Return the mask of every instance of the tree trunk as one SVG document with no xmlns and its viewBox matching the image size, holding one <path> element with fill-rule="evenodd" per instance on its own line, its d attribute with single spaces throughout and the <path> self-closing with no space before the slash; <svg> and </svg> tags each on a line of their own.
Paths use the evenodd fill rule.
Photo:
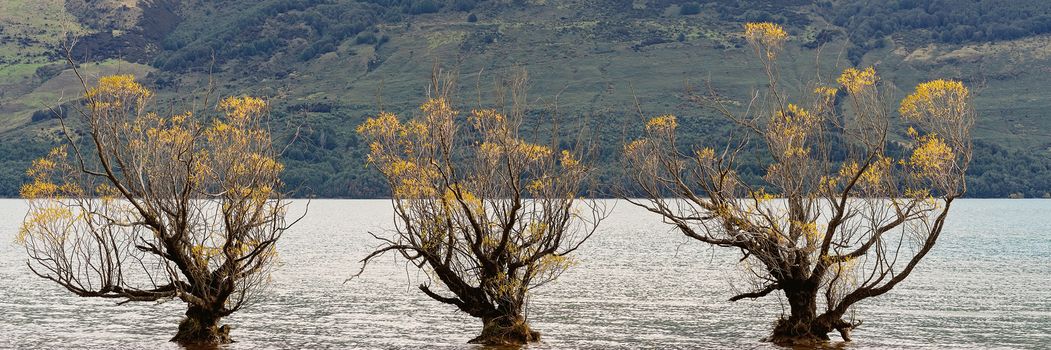
<svg viewBox="0 0 1051 350">
<path fill-rule="evenodd" d="M 816 303 L 817 290 L 816 286 L 794 286 L 789 288 L 783 288 L 791 310 L 791 314 L 788 319 L 782 318 L 776 324 L 772 335 L 768 340 L 780 345 L 804 345 L 829 341 L 828 333 L 832 330 L 816 313 Z"/>
<path fill-rule="evenodd" d="M 203 308 L 191 305 L 186 312 L 186 317 L 180 322 L 178 333 L 170 340 L 183 345 L 194 344 L 225 344 L 232 343 L 229 333 L 229 326 L 219 326 L 220 317 L 215 316 L 215 313 Z"/>
<path fill-rule="evenodd" d="M 514 314 L 492 317 L 484 317 L 482 334 L 467 343 L 478 344 L 503 346 L 512 345 L 522 345 L 540 340 L 540 333 L 532 330 L 525 319 L 521 315 Z"/>
</svg>

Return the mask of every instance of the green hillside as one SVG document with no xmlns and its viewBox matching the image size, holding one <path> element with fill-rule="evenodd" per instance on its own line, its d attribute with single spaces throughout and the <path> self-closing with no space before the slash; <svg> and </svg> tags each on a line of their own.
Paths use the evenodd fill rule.
<svg viewBox="0 0 1051 350">
<path fill-rule="evenodd" d="M 275 101 L 275 126 L 286 142 L 301 131 L 285 155 L 287 182 L 301 194 L 328 197 L 375 197 L 386 191 L 376 174 L 364 167 L 365 150 L 352 129 L 380 109 L 410 114 L 422 100 L 434 61 L 459 73 L 461 108 L 477 107 L 494 78 L 517 66 L 529 70 L 533 116 L 558 114 L 565 125 L 586 121 L 598 132 L 600 183 L 611 187 L 617 180 L 617 154 L 623 140 L 642 130 L 635 99 L 647 115 L 676 113 L 690 144 L 715 145 L 732 130 L 727 122 L 689 100 L 689 89 L 704 89 L 708 82 L 732 102 L 744 102 L 762 80 L 739 32 L 746 21 L 776 21 L 790 29 L 790 46 L 783 59 L 783 79 L 794 83 L 829 76 L 850 65 L 875 65 L 885 87 L 899 97 L 919 81 L 935 78 L 961 79 L 975 91 L 980 117 L 976 130 L 976 160 L 972 167 L 970 195 L 983 197 L 1042 196 L 1051 191 L 1051 104 L 1045 91 L 1051 84 L 1051 4 L 1036 0 L 775 1 L 771 0 L 709 1 L 645 0 L 623 1 L 326 0 L 120 1 L 55 0 L 39 2 L 8 2 L 0 15 L 5 40 L 0 56 L 0 195 L 15 196 L 28 161 L 62 139 L 55 119 L 42 108 L 74 101 L 78 88 L 59 59 L 64 38 L 79 36 L 72 54 L 91 76 L 131 71 L 159 92 L 159 100 L 188 107 L 213 78 L 219 94 L 267 95 Z M 764 171 L 753 158 L 741 167 L 745 177 L 758 181 Z"/>
</svg>

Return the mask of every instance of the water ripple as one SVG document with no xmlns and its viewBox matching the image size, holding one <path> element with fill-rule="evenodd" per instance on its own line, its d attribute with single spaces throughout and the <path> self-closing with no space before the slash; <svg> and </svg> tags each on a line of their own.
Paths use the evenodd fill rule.
<svg viewBox="0 0 1051 350">
<path fill-rule="evenodd" d="M 777 298 L 729 303 L 731 270 L 720 266 L 736 260 L 733 252 L 708 248 L 667 229 L 657 218 L 621 202 L 602 230 L 580 250 L 578 266 L 533 295 L 528 315 L 535 328 L 543 333 L 544 342 L 530 347 L 537 349 L 589 348 L 674 349 L 712 348 L 773 349 L 761 341 L 783 309 Z M 866 323 L 855 331 L 855 343 L 832 345 L 853 349 L 988 349 L 1045 348 L 1051 341 L 1051 228 L 1051 201 L 959 200 L 940 243 L 906 282 L 882 297 L 860 303 L 857 312 Z M 394 257 L 379 260 L 360 278 L 344 283 L 360 266 L 358 262 L 376 244 L 366 232 L 382 233 L 392 215 L 387 201 L 313 201 L 309 216 L 283 238 L 279 249 L 283 264 L 275 273 L 271 293 L 225 321 L 234 327 L 235 349 L 337 348 L 378 349 L 405 348 L 474 349 L 464 343 L 480 331 L 481 322 L 424 296 L 416 289 L 421 276 Z M 26 209 L 20 200 L 0 200 L 0 335 L 0 348 L 178 348 L 167 342 L 186 306 L 177 302 L 116 305 L 111 301 L 78 298 L 28 273 L 22 249 L 11 242 Z"/>
</svg>

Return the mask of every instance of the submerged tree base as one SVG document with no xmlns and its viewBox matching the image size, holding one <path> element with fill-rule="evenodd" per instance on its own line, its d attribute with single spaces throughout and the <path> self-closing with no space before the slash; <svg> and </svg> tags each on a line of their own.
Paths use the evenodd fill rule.
<svg viewBox="0 0 1051 350">
<path fill-rule="evenodd" d="M 219 345 L 233 343 L 230 333 L 230 327 L 226 325 L 219 326 L 219 319 L 206 312 L 191 307 L 187 312 L 185 318 L 179 323 L 178 333 L 170 340 L 184 346 L 198 346 Z"/>
<path fill-rule="evenodd" d="M 531 329 L 526 321 L 516 317 L 513 321 L 508 322 L 504 321 L 490 320 L 485 321 L 481 335 L 469 341 L 470 344 L 478 344 L 494 346 L 516 346 L 540 341 L 540 333 Z"/>
<path fill-rule="evenodd" d="M 180 331 L 169 341 L 185 346 L 203 346 L 229 344 L 234 342 L 230 336 L 230 327 L 225 325 L 216 328 L 210 331 L 196 330 L 198 331 L 188 330 L 184 331 L 183 327 L 180 324 Z"/>
<path fill-rule="evenodd" d="M 773 343 L 780 346 L 791 347 L 819 347 L 827 343 L 831 340 L 828 334 L 834 330 L 838 330 L 844 342 L 851 342 L 850 333 L 854 326 L 844 321 L 837 321 L 835 326 L 822 324 L 820 320 L 815 320 L 810 322 L 796 321 L 788 319 L 779 319 L 775 325 L 773 334 L 769 337 L 762 340 Z"/>
</svg>

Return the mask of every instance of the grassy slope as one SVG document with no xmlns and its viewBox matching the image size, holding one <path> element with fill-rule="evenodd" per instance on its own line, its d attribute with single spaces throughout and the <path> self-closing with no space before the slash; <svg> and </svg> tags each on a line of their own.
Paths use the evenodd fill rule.
<svg viewBox="0 0 1051 350">
<path fill-rule="evenodd" d="M 593 9 L 554 3 L 509 10 L 477 9 L 478 23 L 468 23 L 464 12 L 450 12 L 412 17 L 409 26 L 401 22 L 380 27 L 392 40 L 376 50 L 370 45 L 354 45 L 351 37 L 336 51 L 307 62 L 276 59 L 248 62 L 229 62 L 217 76 L 222 93 L 246 93 L 275 97 L 283 106 L 319 102 L 331 103 L 338 107 L 333 113 L 289 113 L 286 127 L 303 125 L 306 137 L 297 142 L 304 159 L 289 159 L 291 177 L 321 177 L 328 188 L 372 186 L 375 176 L 361 170 L 363 152 L 351 129 L 381 107 L 409 114 L 422 99 L 434 60 L 461 73 L 461 97 L 473 100 L 479 80 L 484 86 L 498 74 L 518 65 L 529 70 L 534 106 L 548 109 L 557 104 L 560 113 L 570 118 L 584 116 L 605 130 L 602 139 L 607 152 L 614 152 L 621 140 L 639 129 L 641 121 L 634 110 L 636 97 L 645 114 L 677 113 L 696 143 L 715 143 L 705 137 L 725 133 L 725 121 L 683 100 L 686 84 L 703 86 L 707 80 L 733 100 L 744 101 L 749 91 L 763 83 L 748 50 L 737 48 L 739 24 L 727 23 L 707 15 L 681 16 L 672 8 L 659 15 L 636 19 L 600 14 Z M 981 114 L 975 137 L 1014 149 L 1040 149 L 1045 157 L 1051 148 L 1051 119 L 1046 114 L 1050 103 L 1043 89 L 1051 83 L 1049 37 L 1038 37 L 994 44 L 928 46 L 910 50 L 894 45 L 866 56 L 865 64 L 875 64 L 899 96 L 917 82 L 937 77 L 959 78 L 978 88 L 976 103 Z M 68 71 L 49 81 L 32 81 L 33 66 L 0 66 L 0 85 L 19 81 L 33 88 L 0 99 L 0 130 L 12 140 L 46 134 L 53 141 L 54 122 L 28 123 L 32 111 L 70 96 Z M 815 74 L 815 60 L 820 53 L 825 74 L 838 72 L 840 43 L 833 42 L 820 51 L 798 48 L 826 24 L 816 19 L 810 27 L 793 29 L 792 43 L 783 58 L 783 80 L 789 84 L 810 80 Z M 161 91 L 161 99 L 185 95 L 186 89 L 203 86 L 207 78 L 204 74 L 181 75 L 181 92 Z M 107 73 L 119 70 L 144 75 L 150 67 L 110 62 L 99 68 Z M 670 42 L 635 48 L 641 40 L 654 37 L 666 38 Z M 500 33 L 494 43 L 478 44 L 478 33 Z M 267 73 L 277 69 L 292 71 L 280 79 Z M 686 37 L 683 43 L 675 40 L 680 32 Z M 617 28 L 627 28 L 626 33 L 612 34 Z M 318 146 L 326 139 L 335 145 Z M 381 62 L 369 69 L 369 60 Z"/>
<path fill-rule="evenodd" d="M 473 94 L 476 73 L 480 71 L 486 76 L 519 64 L 529 70 L 535 97 L 552 98 L 557 94 L 561 111 L 575 114 L 626 113 L 633 112 L 633 94 L 648 114 L 665 113 L 696 115 L 700 113 L 694 106 L 684 105 L 682 97 L 685 84 L 702 85 L 710 78 L 712 85 L 738 99 L 763 82 L 754 70 L 756 63 L 747 49 L 715 49 L 721 40 L 698 36 L 683 43 L 674 42 L 644 47 L 639 52 L 629 48 L 634 42 L 596 42 L 586 33 L 560 33 L 559 27 L 587 27 L 590 21 L 583 20 L 576 23 L 532 17 L 529 21 L 515 21 L 509 18 L 488 19 L 470 25 L 453 16 L 434 16 L 416 22 L 413 30 L 390 32 L 394 40 L 380 50 L 385 62 L 378 69 L 367 73 L 360 57 L 334 53 L 303 67 L 291 95 L 303 100 L 334 99 L 344 104 L 375 107 L 378 90 L 388 108 L 408 109 L 420 100 L 433 61 L 437 59 L 463 73 L 464 89 Z M 1049 36 L 991 45 L 928 47 L 912 51 L 890 49 L 869 53 L 865 63 L 875 64 L 900 98 L 918 82 L 939 77 L 963 79 L 976 88 L 976 104 L 981 115 L 975 135 L 980 139 L 1016 148 L 1045 148 L 1051 145 L 1051 119 L 1045 115 L 1051 104 L 1043 89 L 1051 82 L 1049 56 L 1041 51 L 1051 44 Z M 791 84 L 814 78 L 816 55 L 821 54 L 826 75 L 834 73 L 846 63 L 837 60 L 837 43 L 832 43 L 822 50 L 790 49 L 783 59 L 785 82 Z M 461 53 L 457 48 L 469 31 L 477 27 L 496 27 L 503 34 L 501 42 L 489 45 L 483 53 Z M 635 24 L 643 26 L 682 28 L 687 32 L 715 31 L 722 32 L 737 30 L 701 21 L 682 20 L 678 15 Z M 912 55 L 916 51 L 935 51 L 931 56 Z M 973 50 L 980 53 L 974 57 L 956 57 Z"/>
<path fill-rule="evenodd" d="M 5 0 L 0 3 L 0 34 L 14 40 L 0 40 L 0 58 L 6 62 L 15 62 L 19 64 L 33 64 L 46 63 L 50 47 L 59 44 L 67 32 L 78 34 L 86 33 L 86 29 L 77 23 L 74 17 L 64 9 L 64 0 Z M 0 79 L 6 80 L 12 76 L 0 73 Z M 1 73 L 7 69 L 0 69 Z"/>
<path fill-rule="evenodd" d="M 82 37 L 93 32 L 87 25 L 78 22 L 77 18 L 70 13 L 63 0 L 0 0 L 0 35 L 7 39 L 0 41 L 0 133 L 11 132 L 29 126 L 31 113 L 66 102 L 80 94 L 80 84 L 69 69 L 49 76 L 38 76 L 38 69 L 56 67 L 60 69 L 66 65 L 61 53 L 63 45 L 68 44 L 67 37 Z M 137 74 L 143 76 L 153 69 L 147 66 L 130 63 L 117 59 L 109 59 L 98 62 L 83 62 L 82 73 L 88 78 L 119 72 Z M 106 0 L 93 4 L 98 8 L 135 7 L 136 0 Z"/>
<path fill-rule="evenodd" d="M 65 9 L 62 0 L 12 0 L 0 2 L 0 61 L 0 131 L 9 130 L 24 124 L 32 110 L 40 107 L 27 107 L 38 102 L 36 97 L 24 96 L 32 91 L 37 81 L 35 74 L 38 68 L 47 64 L 52 60 L 50 53 L 59 45 L 66 32 L 81 33 L 86 32 Z"/>
<path fill-rule="evenodd" d="M 29 89 L 18 95 L 14 96 L 2 104 L 4 117 L 0 119 L 0 130 L 9 133 L 17 133 L 27 128 L 33 128 L 30 118 L 33 112 L 62 104 L 76 98 L 82 94 L 82 85 L 72 70 L 65 70 L 57 75 L 45 81 L 31 78 L 27 78 L 25 84 Z M 116 60 L 107 60 L 99 62 L 90 62 L 79 65 L 82 75 L 91 83 L 100 76 L 116 74 L 134 74 L 138 76 L 144 76 L 153 69 L 149 66 Z"/>
</svg>

